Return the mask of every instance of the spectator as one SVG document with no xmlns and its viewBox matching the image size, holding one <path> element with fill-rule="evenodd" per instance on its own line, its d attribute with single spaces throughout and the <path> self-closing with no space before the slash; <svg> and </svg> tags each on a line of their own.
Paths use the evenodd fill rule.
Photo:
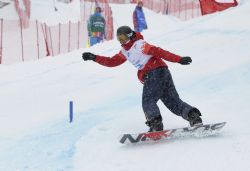
<svg viewBox="0 0 250 171">
<path fill-rule="evenodd" d="M 88 21 L 88 33 L 90 44 L 90 46 L 92 46 L 103 41 L 105 37 L 105 27 L 106 23 L 104 18 L 101 13 L 102 10 L 101 7 L 97 6 L 93 15 L 91 15 Z"/>
<path fill-rule="evenodd" d="M 142 32 L 143 30 L 148 28 L 147 25 L 144 13 L 142 8 L 143 6 L 143 2 L 141 1 L 139 1 L 133 13 L 133 18 L 134 30 L 137 32 Z"/>
</svg>

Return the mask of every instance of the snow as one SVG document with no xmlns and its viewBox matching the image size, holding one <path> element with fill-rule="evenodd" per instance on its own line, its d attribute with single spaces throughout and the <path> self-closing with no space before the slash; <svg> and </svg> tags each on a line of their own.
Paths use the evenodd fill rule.
<svg viewBox="0 0 250 171">
<path fill-rule="evenodd" d="M 10 4 L 5 6 L 0 9 L 0 18 L 3 18 L 7 20 L 16 20 L 18 19 L 18 15 L 16 11 L 14 6 L 14 2 L 8 2 L 8 1 L 5 3 L 10 3 Z"/>
<path fill-rule="evenodd" d="M 201 110 L 204 123 L 210 123 L 224 121 L 228 122 L 219 135 L 205 138 L 186 138 L 162 142 L 158 142 L 141 145 L 121 145 L 118 138 L 122 134 L 146 131 L 145 119 L 141 106 L 141 100 L 142 86 L 136 76 L 136 69 L 128 62 L 118 67 L 112 68 L 107 68 L 90 61 L 84 62 L 81 58 L 81 53 L 89 51 L 101 55 L 111 56 L 119 51 L 120 47 L 116 39 L 86 49 L 82 49 L 66 54 L 50 58 L 10 65 L 0 65 L 0 161 L 0 170 L 9 171 L 81 171 L 85 170 L 98 171 L 142 171 L 152 171 L 172 170 L 179 171 L 188 170 L 219 171 L 223 170 L 232 171 L 244 171 L 249 170 L 250 152 L 250 133 L 249 129 L 250 119 L 248 106 L 250 99 L 249 87 L 250 83 L 250 24 L 247 17 L 250 13 L 250 2 L 242 0 L 239 6 L 222 12 L 198 18 L 184 22 L 169 16 L 164 16 L 145 9 L 149 30 L 143 32 L 144 37 L 148 42 L 180 55 L 192 57 L 193 63 L 188 66 L 167 62 L 173 77 L 177 89 L 181 98 L 192 105 L 196 106 Z M 132 13 L 135 5 L 112 5 L 115 29 L 122 24 L 132 26 L 132 17 L 126 14 Z M 171 113 L 163 104 L 159 102 L 166 129 L 187 126 L 187 122 Z M 72 99 L 74 103 L 74 122 L 69 124 L 69 103 Z"/>
<path fill-rule="evenodd" d="M 67 23 L 70 21 L 74 22 L 78 22 L 80 19 L 80 0 L 75 0 L 68 4 L 63 3 L 59 2 L 56 0 L 31 0 L 31 20 L 38 20 L 47 23 L 48 25 L 52 25 L 60 23 Z M 57 11 L 54 10 L 57 9 Z"/>
<path fill-rule="evenodd" d="M 49 25 L 54 25 L 60 23 L 67 23 L 70 21 L 74 22 L 78 22 L 80 19 L 80 0 L 75 0 L 68 4 L 63 3 L 59 2 L 56 0 L 30 0 L 31 4 L 31 13 L 30 20 L 39 20 L 40 22 L 44 22 L 48 24 Z M 0 18 L 2 18 L 6 20 L 17 20 L 20 18 L 19 17 L 14 6 L 14 2 L 13 1 L 9 1 L 10 4 L 0 9 Z M 19 3 L 21 8 L 24 9 L 22 0 L 20 0 Z M 57 11 L 54 10 L 57 9 Z"/>
</svg>

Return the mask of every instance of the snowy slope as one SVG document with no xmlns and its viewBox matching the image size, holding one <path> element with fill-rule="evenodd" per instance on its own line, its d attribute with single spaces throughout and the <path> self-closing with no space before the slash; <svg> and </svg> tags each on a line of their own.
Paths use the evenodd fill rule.
<svg viewBox="0 0 250 171">
<path fill-rule="evenodd" d="M 56 0 L 31 0 L 31 20 L 39 20 L 40 22 L 44 22 L 48 24 L 48 25 L 52 25 L 60 23 L 67 23 L 70 21 L 74 22 L 78 22 L 80 19 L 80 0 L 75 0 L 68 4 L 63 3 L 59 2 Z M 57 11 L 54 10 L 57 9 Z"/>
<path fill-rule="evenodd" d="M 75 0 L 68 4 L 58 2 L 57 0 L 30 0 L 31 4 L 31 13 L 30 20 L 39 20 L 40 22 L 44 22 L 48 24 L 49 25 L 54 25 L 60 23 L 67 23 L 70 21 L 76 22 L 79 21 L 80 17 L 80 0 Z M 14 6 L 14 2 L 10 0 L 8 1 L 10 4 L 0 9 L 0 18 L 2 18 L 6 20 L 17 20 L 20 18 L 19 17 Z M 23 1 L 19 0 L 20 8 L 24 9 Z M 57 11 L 54 10 L 57 9 Z"/>
<path fill-rule="evenodd" d="M 241 6 L 219 13 L 206 16 L 185 22 L 181 22 L 174 18 L 157 14 L 145 9 L 149 30 L 143 32 L 145 39 L 151 43 L 181 55 L 189 55 L 194 59 L 190 67 L 168 62 L 176 86 L 183 100 L 197 107 L 202 111 L 204 123 L 227 121 L 228 123 L 220 135 L 201 139 L 186 139 L 135 146 L 125 146 L 118 143 L 119 134 L 130 132 L 138 132 L 147 130 L 144 121 L 144 115 L 141 108 L 141 98 L 142 86 L 136 78 L 136 69 L 128 62 L 119 67 L 113 68 L 106 68 L 95 63 L 81 61 L 81 54 L 84 50 L 104 55 L 112 55 L 118 52 L 120 47 L 116 40 L 111 41 L 54 58 L 6 66 L 0 65 L 0 148 L 0 170 L 11 171 L 68 171 L 72 170 L 77 171 L 87 170 L 96 171 L 119 171 L 132 170 L 136 171 L 189 170 L 222 171 L 220 170 L 241 171 L 248 170 L 250 157 L 250 139 L 248 105 L 250 98 L 249 86 L 250 80 L 250 24 L 248 18 L 250 11 L 250 2 L 242 1 Z M 126 14 L 132 12 L 135 5 L 112 5 L 115 28 L 121 25 L 132 25 L 132 18 Z M 171 128 L 187 126 L 187 122 L 172 114 L 159 102 L 166 128 Z M 68 121 L 68 104 L 69 100 L 74 100 L 74 121 L 71 125 Z"/>
</svg>

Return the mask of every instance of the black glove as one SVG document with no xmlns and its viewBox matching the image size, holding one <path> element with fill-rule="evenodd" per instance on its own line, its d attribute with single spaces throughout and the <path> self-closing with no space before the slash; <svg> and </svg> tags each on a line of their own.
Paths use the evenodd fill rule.
<svg viewBox="0 0 250 171">
<path fill-rule="evenodd" d="M 191 63 L 192 61 L 191 57 L 185 56 L 187 57 L 182 57 L 179 63 L 183 65 L 187 65 Z"/>
<path fill-rule="evenodd" d="M 82 54 L 82 57 L 84 61 L 91 60 L 95 61 L 96 57 L 97 56 L 89 52 L 86 52 Z"/>
</svg>

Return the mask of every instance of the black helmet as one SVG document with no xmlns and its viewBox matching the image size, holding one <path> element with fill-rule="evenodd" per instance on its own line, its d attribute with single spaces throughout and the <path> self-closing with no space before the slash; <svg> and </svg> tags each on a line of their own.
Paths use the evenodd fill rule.
<svg viewBox="0 0 250 171">
<path fill-rule="evenodd" d="M 117 36 L 124 34 L 125 35 L 129 38 L 132 39 L 135 34 L 135 32 L 128 26 L 122 26 L 118 28 L 117 31 Z"/>
</svg>

